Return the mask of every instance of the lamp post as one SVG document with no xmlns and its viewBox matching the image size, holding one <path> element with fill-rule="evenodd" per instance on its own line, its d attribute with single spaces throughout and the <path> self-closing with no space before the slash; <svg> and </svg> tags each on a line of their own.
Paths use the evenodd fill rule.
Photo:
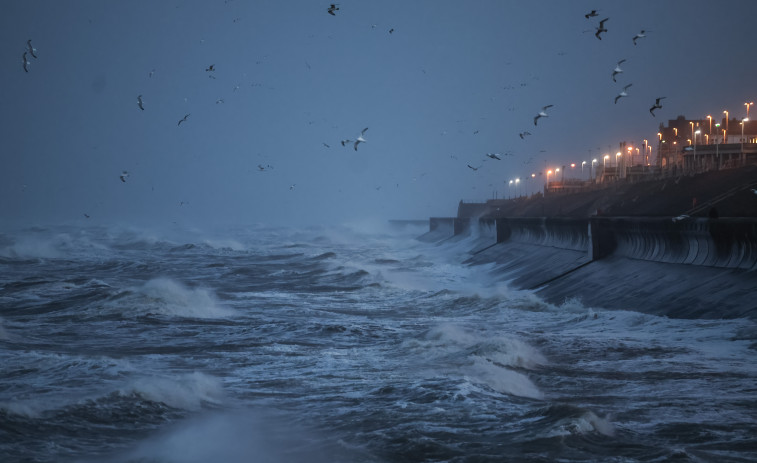
<svg viewBox="0 0 757 463">
<path fill-rule="evenodd" d="M 520 178 L 516 178 L 515 181 L 515 189 L 516 197 L 519 197 L 518 191 L 518 187 L 520 180 Z"/>
<path fill-rule="evenodd" d="M 726 110 L 723 111 L 723 112 L 726 116 L 726 131 L 728 130 L 729 120 L 729 112 Z"/>
<path fill-rule="evenodd" d="M 589 178 L 592 180 L 592 171 L 594 171 L 594 178 L 596 178 L 595 169 L 595 164 L 598 164 L 598 160 L 596 158 L 592 160 L 591 165 Z"/>
<path fill-rule="evenodd" d="M 744 145 L 744 127 L 746 123 L 749 119 L 748 118 L 744 118 L 741 122 L 741 160 L 742 166 L 745 162 L 745 157 L 743 145 Z"/>
<path fill-rule="evenodd" d="M 708 115 L 707 118 L 709 121 L 709 133 L 711 136 L 712 130 L 712 116 L 710 115 Z"/>
<path fill-rule="evenodd" d="M 536 174 L 534 173 L 532 173 L 530 178 L 532 182 L 531 183 L 530 194 L 533 194 L 533 184 L 535 180 Z"/>
<path fill-rule="evenodd" d="M 754 102 L 747 102 L 749 103 L 744 103 L 747 109 L 746 112 L 746 119 L 750 118 L 749 117 L 749 110 L 750 106 L 754 104 Z"/>
<path fill-rule="evenodd" d="M 694 148 L 693 157 L 694 164 L 695 170 L 697 165 L 696 148 L 696 135 L 700 134 L 701 132 L 700 130 L 696 130 L 694 134 Z"/>
<path fill-rule="evenodd" d="M 718 170 L 720 170 L 722 166 L 719 153 L 719 139 L 720 138 L 716 137 L 716 156 L 718 164 Z M 717 123 L 716 124 L 716 131 L 718 131 L 721 124 Z"/>
<path fill-rule="evenodd" d="M 553 172 L 552 170 L 548 170 L 547 173 L 546 191 L 550 190 L 549 189 L 549 177 Z"/>
</svg>

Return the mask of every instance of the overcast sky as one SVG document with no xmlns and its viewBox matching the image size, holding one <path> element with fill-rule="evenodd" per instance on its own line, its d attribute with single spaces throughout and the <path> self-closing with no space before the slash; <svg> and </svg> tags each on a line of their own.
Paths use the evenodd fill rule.
<svg viewBox="0 0 757 463">
<path fill-rule="evenodd" d="M 507 180 L 616 151 L 619 143 L 655 139 L 659 123 L 681 116 L 700 118 L 727 110 L 735 117 L 745 116 L 744 102 L 757 100 L 755 39 L 756 1 L 644 0 L 616 2 L 552 1 L 341 0 L 333 16 L 328 13 L 329 1 L 168 0 L 3 0 L 0 4 L 0 135 L 0 219 L 9 224 L 75 223 L 298 224 L 455 215 L 458 201 L 508 196 Z M 24 72 L 22 60 L 29 38 L 36 51 Z M 341 139 L 355 140 L 366 126 L 365 144 L 341 146 Z M 598 40 L 593 33 L 602 18 L 608 31 Z M 548 117 L 532 122 L 542 106 L 551 104 Z M 648 110 L 661 95 L 663 106 L 653 118 Z M 624 72 L 613 82 L 611 72 L 622 58 Z M 614 104 L 614 97 L 629 83 L 628 96 Z M 643 29 L 648 32 L 635 46 L 631 39 Z M 501 153 L 502 161 L 487 158 L 485 153 Z M 598 17 L 584 18 L 591 9 L 599 9 Z"/>
</svg>

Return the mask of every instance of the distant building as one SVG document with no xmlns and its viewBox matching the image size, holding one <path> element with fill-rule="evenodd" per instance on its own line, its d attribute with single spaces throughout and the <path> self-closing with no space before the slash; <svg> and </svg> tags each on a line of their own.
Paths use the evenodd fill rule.
<svg viewBox="0 0 757 463">
<path fill-rule="evenodd" d="M 677 119 L 669 120 L 667 127 L 660 123 L 658 135 L 657 166 L 664 171 L 697 172 L 738 166 L 757 162 L 757 121 L 751 120 L 744 122 L 734 118 L 717 120 L 713 117 L 697 120 L 689 120 L 679 115 Z"/>
</svg>

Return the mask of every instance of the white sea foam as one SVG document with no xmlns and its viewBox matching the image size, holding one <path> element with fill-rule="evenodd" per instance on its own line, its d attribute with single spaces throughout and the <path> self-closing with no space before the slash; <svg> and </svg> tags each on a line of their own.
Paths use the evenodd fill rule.
<svg viewBox="0 0 757 463">
<path fill-rule="evenodd" d="M 143 312 L 167 315 L 200 318 L 219 318 L 233 316 L 237 313 L 233 309 L 221 306 L 214 295 L 210 290 L 202 288 L 189 288 L 174 280 L 167 278 L 156 278 L 145 283 L 138 291 L 144 298 L 140 310 Z"/>
<path fill-rule="evenodd" d="M 126 394 L 136 394 L 148 400 L 165 404 L 170 407 L 188 410 L 197 410 L 201 408 L 203 403 L 222 404 L 224 397 L 224 392 L 220 380 L 211 376 L 198 372 L 194 372 L 176 377 L 145 377 L 134 380 L 121 393 Z"/>
<path fill-rule="evenodd" d="M 535 348 L 516 338 L 499 334 L 493 334 L 485 330 L 475 331 L 456 324 L 446 323 L 435 327 L 427 333 L 426 341 L 420 343 L 419 347 L 432 358 L 435 365 L 443 365 L 446 371 L 452 370 L 466 377 L 468 381 L 485 385 L 496 391 L 507 394 L 531 398 L 542 398 L 543 394 L 539 389 L 527 376 L 515 369 L 524 369 L 535 370 L 548 363 L 546 358 Z"/>
</svg>

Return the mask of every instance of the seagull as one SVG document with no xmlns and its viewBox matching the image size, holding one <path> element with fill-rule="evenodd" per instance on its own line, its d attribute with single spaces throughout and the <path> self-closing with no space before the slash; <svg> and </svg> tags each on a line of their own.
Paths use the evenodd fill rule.
<svg viewBox="0 0 757 463">
<path fill-rule="evenodd" d="M 617 104 L 617 101 L 622 97 L 627 97 L 628 95 L 626 91 L 633 84 L 627 84 L 623 89 L 615 98 L 614 102 Z"/>
<path fill-rule="evenodd" d="M 29 52 L 32 56 L 32 57 L 36 59 L 37 57 L 35 53 L 36 49 L 31 44 L 31 39 L 27 40 L 27 47 Z"/>
<path fill-rule="evenodd" d="M 148 74 L 148 77 L 151 78 L 155 72 L 155 69 L 151 70 Z"/>
<path fill-rule="evenodd" d="M 652 115 L 655 116 L 654 111 L 656 109 L 660 109 L 662 108 L 662 104 L 661 106 L 660 101 L 667 97 L 658 97 L 660 98 L 656 98 L 656 100 L 653 106 L 649 110 Z"/>
<path fill-rule="evenodd" d="M 330 4 L 329 9 L 328 7 L 327 11 L 330 15 L 335 16 L 335 11 L 338 11 L 339 9 L 338 4 Z"/>
<path fill-rule="evenodd" d="M 289 189 L 291 190 L 295 190 L 294 189 L 296 185 L 297 184 L 294 184 L 290 185 Z"/>
<path fill-rule="evenodd" d="M 606 19 L 601 20 L 598 27 L 597 28 L 595 35 L 599 40 L 601 40 L 601 36 L 599 35 L 603 32 L 607 32 L 607 30 L 604 26 L 604 23 L 610 18 L 604 18 Z"/>
<path fill-rule="evenodd" d="M 352 140 L 348 139 L 344 139 L 346 140 L 341 140 L 341 144 L 342 146 L 346 146 L 347 144 L 352 143 Z"/>
<path fill-rule="evenodd" d="M 467 164 L 467 167 L 473 170 L 474 171 L 476 171 L 480 168 L 478 167 L 474 167 L 469 164 Z"/>
<path fill-rule="evenodd" d="M 592 17 L 594 17 L 598 16 L 597 10 L 591 10 L 589 13 L 585 14 L 585 18 L 588 19 Z"/>
<path fill-rule="evenodd" d="M 519 134 L 520 138 L 522 139 L 526 138 L 524 137 L 532 134 L 531 133 L 527 131 L 525 131 L 520 133 Z"/>
<path fill-rule="evenodd" d="M 180 126 L 181 123 L 186 121 L 190 115 L 191 114 L 187 114 L 178 122 L 177 126 Z"/>
<path fill-rule="evenodd" d="M 119 177 L 121 181 L 125 183 L 126 182 L 126 178 L 130 175 L 129 174 L 128 172 L 124 170 Z"/>
<path fill-rule="evenodd" d="M 618 62 L 612 74 L 612 78 L 614 82 L 617 82 L 615 76 L 618 74 L 623 72 L 623 70 L 619 66 L 627 60 L 623 59 L 619 61 Z"/>
<path fill-rule="evenodd" d="M 553 105 L 549 104 L 551 105 L 544 106 L 537 116 L 534 117 L 534 124 L 536 127 L 538 119 L 541 117 L 548 117 L 548 115 L 546 112 L 547 109 L 553 106 Z"/>
<path fill-rule="evenodd" d="M 224 99 L 220 98 L 222 99 L 215 100 L 217 101 L 214 103 L 218 104 L 225 103 Z"/>
<path fill-rule="evenodd" d="M 330 148 L 330 145 L 326 144 L 328 143 L 322 142 L 323 146 L 327 147 L 325 148 Z"/>
<path fill-rule="evenodd" d="M 366 141 L 363 137 L 363 136 L 368 129 L 367 127 L 362 130 L 360 135 L 358 137 L 354 143 L 354 150 L 357 151 L 358 144 L 361 142 L 366 142 Z"/>
<path fill-rule="evenodd" d="M 676 217 L 672 218 L 672 221 L 675 222 L 679 221 L 684 220 L 690 217 L 690 216 L 686 214 L 683 214 Z"/>
<path fill-rule="evenodd" d="M 391 28 L 389 31 L 390 35 L 391 34 L 394 32 L 394 28 Z"/>
<path fill-rule="evenodd" d="M 641 30 L 640 33 L 635 35 L 632 40 L 635 46 L 636 44 L 637 39 L 638 39 L 646 37 L 645 32 L 645 30 Z"/>
<path fill-rule="evenodd" d="M 487 153 L 486 156 L 492 159 L 499 160 L 501 160 L 501 158 L 499 154 L 495 153 Z"/>
<path fill-rule="evenodd" d="M 206 72 L 211 72 L 215 71 L 214 64 L 211 64 L 207 69 L 206 67 Z"/>
<path fill-rule="evenodd" d="M 28 67 L 30 63 L 27 58 L 27 52 L 24 52 L 23 55 L 23 62 L 22 60 L 24 70 L 28 73 Z"/>
<path fill-rule="evenodd" d="M 144 110 L 143 104 L 142 95 L 138 95 L 138 105 L 141 110 Z"/>
</svg>

